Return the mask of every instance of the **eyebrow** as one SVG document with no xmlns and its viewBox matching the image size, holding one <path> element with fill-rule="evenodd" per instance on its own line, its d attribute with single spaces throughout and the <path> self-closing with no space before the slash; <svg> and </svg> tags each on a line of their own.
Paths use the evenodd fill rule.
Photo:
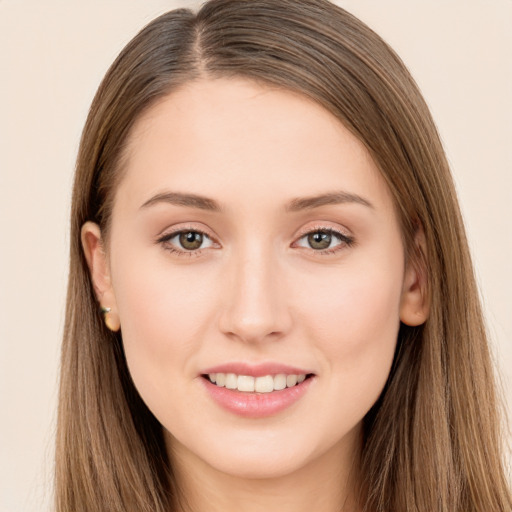
<svg viewBox="0 0 512 512">
<path fill-rule="evenodd" d="M 293 198 L 285 207 L 285 211 L 290 212 L 295 212 L 317 208 L 323 206 L 350 203 L 360 204 L 373 209 L 373 205 L 366 199 L 356 194 L 350 193 L 343 191 L 335 191 L 337 192 L 327 193 L 309 197 Z M 143 209 L 161 203 L 165 203 L 174 205 L 199 209 L 208 211 L 219 212 L 223 210 L 220 206 L 214 199 L 194 194 L 174 192 L 165 192 L 157 194 L 146 201 L 140 208 Z"/>
<path fill-rule="evenodd" d="M 343 191 L 337 191 L 330 193 L 322 194 L 310 197 L 296 198 L 289 202 L 285 209 L 289 212 L 294 212 L 312 209 L 328 205 L 333 205 L 349 203 L 356 203 L 374 209 L 374 207 L 370 201 L 356 194 L 350 193 Z"/>
<path fill-rule="evenodd" d="M 215 200 L 205 197 L 193 194 L 174 192 L 166 192 L 155 195 L 145 202 L 140 208 L 142 209 L 161 203 L 166 203 L 178 206 L 188 207 L 217 212 L 222 211 L 219 205 Z"/>
</svg>

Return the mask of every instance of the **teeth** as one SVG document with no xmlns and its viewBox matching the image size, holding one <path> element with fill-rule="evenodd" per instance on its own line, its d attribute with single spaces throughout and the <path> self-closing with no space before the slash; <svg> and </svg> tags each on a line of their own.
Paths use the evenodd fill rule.
<svg viewBox="0 0 512 512">
<path fill-rule="evenodd" d="M 228 389 L 237 389 L 238 385 L 238 380 L 236 375 L 232 373 L 228 373 L 227 375 L 226 373 L 225 383 L 225 387 Z"/>
<path fill-rule="evenodd" d="M 226 375 L 222 373 L 217 373 L 216 376 L 216 385 L 220 387 L 224 387 L 225 385 Z"/>
<path fill-rule="evenodd" d="M 254 392 L 255 390 L 255 378 L 250 376 L 245 376 L 241 375 L 239 376 L 238 377 L 237 384 L 237 388 L 239 391 L 250 392 Z"/>
<path fill-rule="evenodd" d="M 286 375 L 283 374 L 279 374 L 274 377 L 274 390 L 281 390 L 286 388 Z"/>
<path fill-rule="evenodd" d="M 255 391 L 261 393 L 268 393 L 273 391 L 274 389 L 274 381 L 273 376 L 269 375 L 267 376 L 257 377 L 255 380 Z"/>
<path fill-rule="evenodd" d="M 296 385 L 298 380 L 298 379 L 297 375 L 288 375 L 286 378 L 286 386 L 288 387 L 292 387 Z"/>
<path fill-rule="evenodd" d="M 225 387 L 229 389 L 246 392 L 269 393 L 273 391 L 283 390 L 287 387 L 292 387 L 303 382 L 306 378 L 306 374 L 294 375 L 277 374 L 273 376 L 269 375 L 259 377 L 255 377 L 243 375 L 238 375 L 231 373 L 212 373 L 207 375 L 210 381 L 220 387 Z"/>
</svg>

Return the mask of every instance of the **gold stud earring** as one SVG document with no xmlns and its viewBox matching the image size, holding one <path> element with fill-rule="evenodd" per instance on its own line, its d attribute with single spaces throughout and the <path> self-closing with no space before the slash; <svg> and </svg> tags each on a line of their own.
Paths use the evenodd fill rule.
<svg viewBox="0 0 512 512">
<path fill-rule="evenodd" d="M 111 313 L 112 309 L 109 307 L 101 306 L 101 312 L 103 315 L 104 320 L 105 324 L 110 331 L 117 332 L 120 328 L 120 323 L 118 319 L 113 317 Z"/>
</svg>

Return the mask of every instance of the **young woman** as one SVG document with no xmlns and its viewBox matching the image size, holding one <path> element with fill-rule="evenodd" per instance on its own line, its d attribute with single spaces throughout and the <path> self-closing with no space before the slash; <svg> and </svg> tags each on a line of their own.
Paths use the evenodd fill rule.
<svg viewBox="0 0 512 512">
<path fill-rule="evenodd" d="M 324 0 L 211 0 L 196 14 L 186 10 L 171 11 L 152 22 L 128 44 L 106 75 L 92 105 L 80 147 L 73 196 L 70 281 L 63 350 L 57 452 L 56 495 L 58 511 L 333 511 L 509 511 L 512 503 L 502 462 L 499 415 L 484 326 L 462 222 L 446 159 L 432 119 L 416 85 L 397 56 L 376 34 L 348 13 Z"/>
</svg>

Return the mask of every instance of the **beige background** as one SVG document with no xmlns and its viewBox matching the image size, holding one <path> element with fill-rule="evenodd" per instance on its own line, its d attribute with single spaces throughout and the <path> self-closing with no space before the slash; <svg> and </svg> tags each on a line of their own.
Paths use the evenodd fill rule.
<svg viewBox="0 0 512 512">
<path fill-rule="evenodd" d="M 64 0 L 0 0 L 0 457 L 0 512 L 48 511 L 50 501 L 59 347 L 62 328 L 67 268 L 68 215 L 73 168 L 80 132 L 96 87 L 111 61 L 136 31 L 155 16 L 177 6 L 194 6 L 198 2 L 145 0 L 90 0 L 83 2 Z M 500 364 L 510 411 L 512 407 L 512 45 L 512 0 L 348 0 L 337 2 L 371 25 L 397 50 L 412 71 L 424 93 L 436 119 L 452 165 L 461 200 L 489 324 L 496 361 Z"/>
</svg>

